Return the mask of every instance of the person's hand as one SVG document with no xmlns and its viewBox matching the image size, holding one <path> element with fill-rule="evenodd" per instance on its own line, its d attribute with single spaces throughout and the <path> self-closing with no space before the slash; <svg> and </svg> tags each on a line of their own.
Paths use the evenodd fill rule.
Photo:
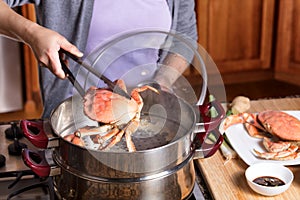
<svg viewBox="0 0 300 200">
<path fill-rule="evenodd" d="M 49 29 L 43 27 L 35 24 L 28 34 L 24 41 L 31 47 L 39 63 L 43 66 L 48 68 L 53 74 L 62 79 L 66 78 L 61 66 L 59 56 L 59 51 L 61 48 L 65 50 L 78 57 L 82 57 L 83 55 L 77 48 L 77 47 L 72 44 L 64 37 L 58 33 Z"/>
<path fill-rule="evenodd" d="M 58 52 L 61 48 L 77 56 L 78 57 L 82 57 L 82 53 L 64 37 L 58 33 L 49 29 L 43 27 L 25 18 L 16 12 L 11 9 L 5 2 L 0 0 L 0 34 L 3 34 L 11 38 L 25 43 L 29 45 L 33 51 L 37 59 L 41 65 L 49 68 L 54 74 L 60 78 L 65 79 L 65 74 L 62 69 L 61 66 Z"/>
</svg>

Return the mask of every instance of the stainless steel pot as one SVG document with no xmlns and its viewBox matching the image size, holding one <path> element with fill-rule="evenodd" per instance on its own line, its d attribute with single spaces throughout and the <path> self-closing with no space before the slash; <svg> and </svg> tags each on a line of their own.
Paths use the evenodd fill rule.
<svg viewBox="0 0 300 200">
<path fill-rule="evenodd" d="M 214 154 L 224 139 L 216 129 L 224 115 L 224 111 L 221 105 L 216 102 L 212 102 L 208 104 L 203 104 L 206 96 L 206 90 L 212 93 L 207 86 L 206 66 L 210 69 L 217 69 L 207 53 L 201 48 L 196 48 L 193 42 L 173 32 L 155 31 L 148 30 L 129 33 L 117 38 L 97 49 L 87 57 L 87 62 L 99 72 L 103 73 L 112 66 L 118 67 L 120 59 L 130 57 L 130 71 L 120 77 L 131 88 L 142 82 L 139 78 L 147 77 L 147 81 L 152 81 L 153 69 L 159 67 L 166 70 L 170 68 L 164 60 L 168 55 L 184 57 L 187 63 L 194 67 L 202 77 L 202 88 L 199 100 L 183 75 L 171 70 L 166 72 L 178 77 L 174 84 L 166 85 L 174 94 L 161 91 L 159 96 L 148 91 L 142 94 L 144 102 L 139 129 L 132 136 L 138 152 L 129 153 L 124 146 L 124 141 L 120 142 L 108 151 L 100 151 L 91 141 L 89 137 L 85 138 L 86 148 L 69 143 L 64 137 L 85 126 L 98 126 L 98 123 L 87 118 L 83 113 L 82 100 L 75 95 L 65 101 L 54 110 L 50 118 L 49 127 L 42 122 L 22 121 L 21 125 L 27 138 L 38 147 L 48 149 L 42 153 L 24 149 L 23 155 L 24 161 L 37 174 L 42 177 L 53 176 L 56 192 L 63 199 L 185 199 L 192 192 L 195 181 L 195 175 L 193 159 L 209 157 Z M 76 77 L 85 79 L 84 90 L 86 90 L 91 86 L 99 86 L 99 79 L 83 69 L 79 71 Z M 136 59 L 143 62 L 136 63 L 133 55 L 138 57 L 144 48 L 160 54 L 159 63 L 156 59 Z M 217 142 L 210 144 L 204 140 L 211 131 L 218 138 Z M 219 115 L 215 118 L 210 118 L 208 114 L 211 107 L 215 107 Z M 53 166 L 49 163 L 53 160 Z"/>
<path fill-rule="evenodd" d="M 80 101 L 75 103 L 75 98 L 68 99 L 60 105 L 53 112 L 50 119 L 50 125 L 54 135 L 44 123 L 24 120 L 20 123 L 25 135 L 32 143 L 41 148 L 54 148 L 52 155 L 55 165 L 59 167 L 59 173 L 53 175 L 56 192 L 63 199 L 184 199 L 192 192 L 195 181 L 195 173 L 192 158 L 204 158 L 212 155 L 222 143 L 223 139 L 219 132 L 211 129 L 216 128 L 224 115 L 224 111 L 221 106 L 215 102 L 201 106 L 202 116 L 206 129 L 201 133 L 195 133 L 197 107 L 193 107 L 180 98 L 163 91 L 160 95 L 156 96 L 147 93 L 143 96 L 145 103 L 142 112 L 142 119 L 151 118 L 151 123 L 164 122 L 156 133 L 146 137 L 138 137 L 142 130 L 137 131 L 133 140 L 137 145 L 137 152 L 130 153 L 125 151 L 119 151 L 118 147 L 109 151 L 102 151 L 80 147 L 63 139 L 67 134 L 71 134 L 80 127 L 84 125 L 97 126 L 96 122 L 90 120 L 83 113 Z M 24 150 L 23 155 L 25 163 L 29 166 L 40 176 L 45 177 L 58 170 L 52 170 L 46 159 L 42 159 L 45 155 L 29 150 Z M 215 106 L 220 114 L 216 119 L 207 118 L 206 112 L 211 106 Z M 212 131 L 218 139 L 217 143 L 209 144 L 204 142 L 206 135 Z M 153 111 L 153 107 L 157 107 L 165 112 Z M 143 145 L 149 146 L 144 149 Z"/>
</svg>

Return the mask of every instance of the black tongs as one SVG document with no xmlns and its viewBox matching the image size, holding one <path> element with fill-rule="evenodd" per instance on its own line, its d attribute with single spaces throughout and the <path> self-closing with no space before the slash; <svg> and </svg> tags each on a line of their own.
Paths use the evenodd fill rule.
<svg viewBox="0 0 300 200">
<path fill-rule="evenodd" d="M 86 63 L 83 62 L 82 59 L 68 52 L 63 49 L 60 49 L 60 52 L 63 53 L 82 66 L 87 70 L 93 74 L 97 77 L 104 81 L 108 86 L 114 92 L 125 97 L 129 99 L 131 98 L 129 94 L 127 93 L 115 83 L 106 77 L 105 75 L 101 74 L 92 67 Z M 68 78 L 76 88 L 82 97 L 85 93 L 83 89 L 80 85 L 76 80 L 72 73 L 66 65 L 61 58 L 61 61 L 62 67 Z"/>
</svg>

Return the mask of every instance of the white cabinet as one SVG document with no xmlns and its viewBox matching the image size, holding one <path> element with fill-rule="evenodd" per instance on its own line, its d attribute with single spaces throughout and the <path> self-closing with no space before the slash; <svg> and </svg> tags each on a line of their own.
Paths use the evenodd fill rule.
<svg viewBox="0 0 300 200">
<path fill-rule="evenodd" d="M 21 52 L 20 54 L 21 48 L 20 43 L 4 37 L 0 36 L 0 113 L 7 112 L 17 111 L 23 109 L 22 85 L 21 66 Z"/>
</svg>

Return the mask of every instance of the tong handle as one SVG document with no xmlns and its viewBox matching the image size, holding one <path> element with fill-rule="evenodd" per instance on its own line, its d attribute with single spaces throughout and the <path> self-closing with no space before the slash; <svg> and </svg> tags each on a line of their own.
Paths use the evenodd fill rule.
<svg viewBox="0 0 300 200">
<path fill-rule="evenodd" d="M 82 59 L 68 52 L 63 49 L 60 49 L 60 53 L 61 52 L 68 56 L 73 60 L 82 66 L 87 70 L 93 74 L 97 77 L 104 81 L 108 86 L 111 89 L 116 93 L 117 93 L 129 99 L 131 98 L 129 94 L 127 93 L 121 88 L 112 81 L 102 74 L 101 74 L 92 67 L 86 63 L 83 62 Z"/>
<path fill-rule="evenodd" d="M 85 93 L 84 89 L 82 87 L 75 78 L 73 74 L 70 70 L 66 65 L 64 61 L 60 58 L 60 63 L 61 61 L 62 68 L 65 73 L 67 77 L 74 86 L 78 92 L 83 98 L 85 94 Z"/>
</svg>

